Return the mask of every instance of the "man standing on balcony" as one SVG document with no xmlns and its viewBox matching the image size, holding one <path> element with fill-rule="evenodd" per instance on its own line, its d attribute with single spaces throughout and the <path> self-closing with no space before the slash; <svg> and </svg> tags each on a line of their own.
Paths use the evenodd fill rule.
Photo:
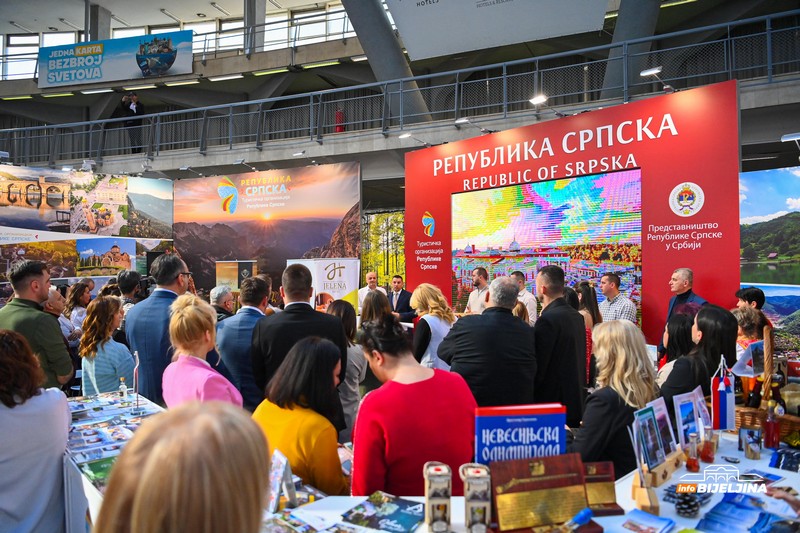
<svg viewBox="0 0 800 533">
<path fill-rule="evenodd" d="M 132 153 L 141 153 L 143 148 L 142 137 L 142 119 L 134 118 L 145 114 L 145 108 L 139 101 L 137 94 L 135 92 L 131 92 L 122 97 L 121 105 L 122 111 L 128 119 L 124 121 L 125 128 L 127 129 L 130 141 Z"/>
</svg>

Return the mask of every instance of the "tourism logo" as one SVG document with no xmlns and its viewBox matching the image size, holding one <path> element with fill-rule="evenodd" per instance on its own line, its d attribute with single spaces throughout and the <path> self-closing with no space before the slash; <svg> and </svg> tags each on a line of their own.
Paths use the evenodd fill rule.
<svg viewBox="0 0 800 533">
<path fill-rule="evenodd" d="M 682 217 L 690 217 L 697 214 L 702 208 L 704 204 L 704 193 L 702 188 L 694 182 L 684 182 L 672 189 L 669 198 L 669 203 L 670 207 L 674 213 Z"/>
<path fill-rule="evenodd" d="M 424 232 L 427 237 L 433 237 L 435 230 L 435 221 L 433 217 L 427 210 L 422 217 L 422 223 L 424 228 Z"/>
<path fill-rule="evenodd" d="M 684 474 L 677 485 L 676 493 L 766 493 L 766 487 L 763 477 L 753 474 L 740 474 L 739 469 L 731 465 L 719 464 L 713 464 L 704 468 L 703 473 L 694 473 Z"/>
<path fill-rule="evenodd" d="M 222 210 L 229 214 L 235 213 L 238 205 L 238 190 L 231 180 L 226 176 L 218 183 L 218 194 L 222 200 Z"/>
</svg>

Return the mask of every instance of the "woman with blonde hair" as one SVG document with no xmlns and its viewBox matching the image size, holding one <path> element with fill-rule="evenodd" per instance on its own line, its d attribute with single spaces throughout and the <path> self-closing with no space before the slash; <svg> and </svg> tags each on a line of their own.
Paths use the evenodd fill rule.
<svg viewBox="0 0 800 533">
<path fill-rule="evenodd" d="M 215 349 L 216 333 L 216 311 L 209 303 L 192 294 L 187 293 L 178 297 L 170 306 L 171 314 L 169 326 L 170 340 L 175 352 L 172 362 L 164 371 L 162 382 L 164 402 L 171 408 L 186 402 L 197 400 L 202 401 L 220 400 L 242 407 L 243 399 L 240 393 L 231 382 L 213 368 L 206 359 L 208 353 Z"/>
<path fill-rule="evenodd" d="M 84 322 L 84 332 L 81 338 L 79 350 L 83 372 L 82 387 L 83 396 L 118 390 L 121 378 L 125 379 L 126 386 L 132 387 L 135 362 L 129 349 L 111 337 L 118 328 L 124 315 L 121 299 L 113 296 L 101 296 L 89 303 Z"/>
<path fill-rule="evenodd" d="M 192 402 L 147 419 L 124 449 L 114 467 L 95 528 L 94 533 L 189 533 L 258 533 L 269 492 L 269 459 L 267 442 L 263 433 L 242 409 L 220 402 L 200 403 Z"/>
<path fill-rule="evenodd" d="M 530 323 L 530 318 L 526 305 L 521 301 L 517 301 L 512 311 L 513 316 L 517 317 L 526 323 Z"/>
<path fill-rule="evenodd" d="M 593 331 L 594 351 L 597 361 L 597 389 L 588 397 L 580 429 L 575 431 L 575 438 L 568 446 L 568 452 L 580 453 L 583 461 L 612 461 L 617 479 L 636 468 L 636 459 L 627 429 L 634 420 L 633 412 L 642 408 L 656 397 L 655 374 L 652 363 L 648 355 L 643 334 L 633 323 L 625 320 L 615 320 L 596 325 Z"/>
<path fill-rule="evenodd" d="M 451 329 L 455 319 L 455 315 L 447 303 L 441 290 L 432 284 L 422 283 L 413 291 L 410 301 L 411 308 L 416 309 L 420 318 L 414 331 L 413 346 L 413 353 L 416 360 L 425 367 L 449 370 L 449 366 L 437 356 L 438 346 Z"/>
</svg>

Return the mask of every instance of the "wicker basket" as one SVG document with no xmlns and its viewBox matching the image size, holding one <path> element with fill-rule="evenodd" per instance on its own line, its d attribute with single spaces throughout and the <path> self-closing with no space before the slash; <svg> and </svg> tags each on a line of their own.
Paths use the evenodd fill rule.
<svg viewBox="0 0 800 533">
<path fill-rule="evenodd" d="M 766 417 L 768 411 L 754 408 L 736 407 L 736 428 L 738 429 L 743 426 L 750 427 L 761 427 L 763 421 Z M 800 417 L 787 414 L 776 417 L 780 422 L 780 431 L 782 440 L 788 435 L 795 431 L 800 431 Z"/>
</svg>

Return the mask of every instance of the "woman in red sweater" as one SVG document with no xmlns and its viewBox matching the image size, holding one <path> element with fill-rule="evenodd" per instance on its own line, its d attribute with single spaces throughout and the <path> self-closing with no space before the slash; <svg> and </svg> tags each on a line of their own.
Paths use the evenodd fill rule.
<svg viewBox="0 0 800 533">
<path fill-rule="evenodd" d="M 424 496 L 423 465 L 429 461 L 438 461 L 449 465 L 453 473 L 452 495 L 463 495 L 463 485 L 457 473 L 460 465 L 472 461 L 474 450 L 474 428 L 476 401 L 461 375 L 421 366 L 414 357 L 408 339 L 399 323 L 391 315 L 378 322 L 363 323 L 360 342 L 370 367 L 383 385 L 366 396 L 361 405 L 354 428 L 354 455 L 352 475 L 352 492 L 353 496 L 368 495 L 379 489 L 397 496 Z"/>
</svg>

